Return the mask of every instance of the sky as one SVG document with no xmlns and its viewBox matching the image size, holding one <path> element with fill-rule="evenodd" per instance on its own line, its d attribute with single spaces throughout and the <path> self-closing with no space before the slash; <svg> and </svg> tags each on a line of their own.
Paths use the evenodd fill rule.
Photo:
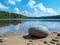
<svg viewBox="0 0 60 45">
<path fill-rule="evenodd" d="M 50 16 L 59 15 L 60 13 L 60 9 L 59 11 L 60 7 L 60 0 L 0 0 L 0 11 L 4 11 L 14 13 L 21 14 L 25 16 L 34 17 L 46 16 Z"/>
</svg>

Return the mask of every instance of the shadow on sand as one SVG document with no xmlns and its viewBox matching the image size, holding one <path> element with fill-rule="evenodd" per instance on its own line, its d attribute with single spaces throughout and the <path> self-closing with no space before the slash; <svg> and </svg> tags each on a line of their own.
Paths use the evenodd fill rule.
<svg viewBox="0 0 60 45">
<path fill-rule="evenodd" d="M 41 39 L 46 38 L 44 37 L 39 38 L 41 37 L 37 37 L 29 35 L 24 35 L 23 38 L 26 39 L 33 39 L 31 40 Z"/>
</svg>

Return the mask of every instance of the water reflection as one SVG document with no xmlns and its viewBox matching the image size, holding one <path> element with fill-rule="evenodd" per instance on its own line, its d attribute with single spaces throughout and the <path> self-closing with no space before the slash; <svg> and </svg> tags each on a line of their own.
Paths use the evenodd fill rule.
<svg viewBox="0 0 60 45">
<path fill-rule="evenodd" d="M 3 26 L 7 26 L 11 24 L 14 25 L 16 25 L 23 22 L 20 20 L 21 21 L 15 20 L 0 20 L 0 27 Z"/>
<path fill-rule="evenodd" d="M 51 31 L 60 30 L 60 22 L 55 21 L 57 22 L 53 21 L 37 21 L 39 20 L 32 21 L 28 21 L 16 20 L 6 20 L 2 21 L 1 19 L 0 24 L 0 34 L 6 35 L 10 35 L 18 33 L 23 33 L 28 32 L 28 29 L 33 26 L 36 25 L 40 25 L 41 27 L 41 25 L 46 27 Z"/>
</svg>

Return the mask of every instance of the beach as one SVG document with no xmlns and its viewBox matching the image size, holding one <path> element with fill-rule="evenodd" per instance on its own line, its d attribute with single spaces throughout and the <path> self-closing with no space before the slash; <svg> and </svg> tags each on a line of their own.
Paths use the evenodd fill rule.
<svg viewBox="0 0 60 45">
<path fill-rule="evenodd" d="M 57 32 L 52 32 L 54 33 L 51 32 L 48 36 L 44 38 L 40 38 L 30 37 L 29 34 L 24 33 L 26 34 L 16 34 L 12 36 L 8 36 L 4 38 L 8 38 L 7 39 L 0 43 L 0 45 L 43 45 L 54 44 L 54 45 L 58 42 L 60 42 L 60 38 L 58 35 L 57 37 Z M 56 39 L 55 41 L 51 39 L 55 39 L 56 37 L 57 41 Z M 59 38 L 59 39 L 58 39 L 58 38 Z"/>
</svg>

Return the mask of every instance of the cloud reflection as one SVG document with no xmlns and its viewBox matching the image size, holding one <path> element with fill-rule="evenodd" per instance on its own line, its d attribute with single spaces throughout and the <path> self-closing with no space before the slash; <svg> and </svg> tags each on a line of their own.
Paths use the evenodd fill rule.
<svg viewBox="0 0 60 45">
<path fill-rule="evenodd" d="M 28 21 L 21 24 L 13 25 L 12 24 L 8 26 L 0 27 L 0 34 L 3 34 L 8 32 L 19 33 L 17 32 L 21 33 L 24 32 L 28 32 L 28 29 L 31 27 L 36 26 L 34 25 L 44 26 L 48 28 L 50 30 L 60 30 L 60 22 L 51 22 L 43 21 L 45 22 L 41 21 Z"/>
</svg>

